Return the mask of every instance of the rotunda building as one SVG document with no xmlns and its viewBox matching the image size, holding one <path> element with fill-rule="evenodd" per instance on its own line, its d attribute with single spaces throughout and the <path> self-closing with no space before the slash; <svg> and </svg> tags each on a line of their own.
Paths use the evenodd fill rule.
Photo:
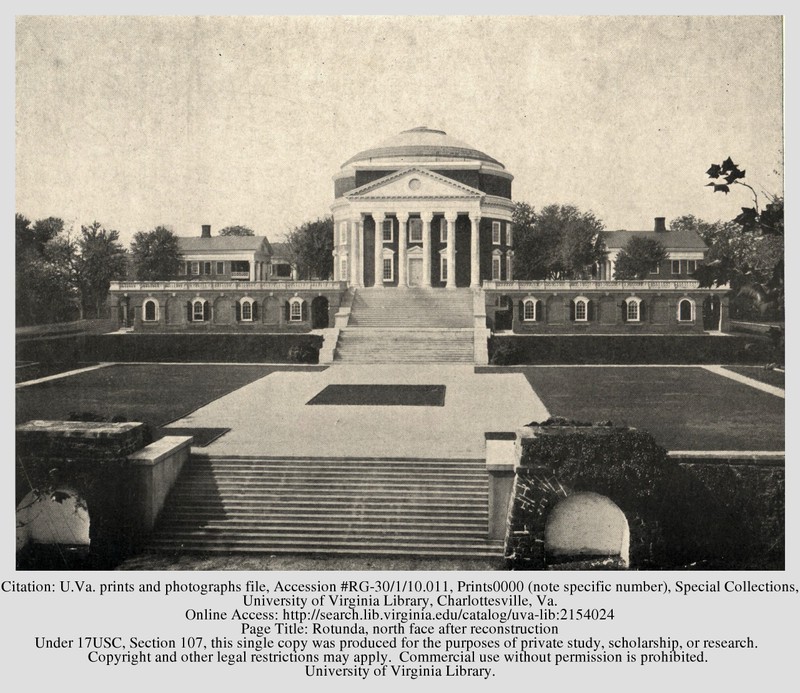
<svg viewBox="0 0 800 693">
<path fill-rule="evenodd" d="M 334 177 L 335 200 L 331 208 L 334 220 L 334 278 L 354 287 L 479 287 L 484 279 L 508 280 L 513 278 L 513 250 L 511 185 L 513 177 L 497 159 L 444 132 L 422 126 L 404 131 L 349 158 Z"/>
</svg>

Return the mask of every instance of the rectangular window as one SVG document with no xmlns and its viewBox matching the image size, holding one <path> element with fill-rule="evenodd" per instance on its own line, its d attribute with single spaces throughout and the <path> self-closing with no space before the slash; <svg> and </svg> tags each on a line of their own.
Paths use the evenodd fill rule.
<svg viewBox="0 0 800 693">
<path fill-rule="evenodd" d="M 495 246 L 501 244 L 501 222 L 497 221 L 492 221 L 492 242 Z"/>
<path fill-rule="evenodd" d="M 413 218 L 409 220 L 409 242 L 415 243 L 416 242 L 422 242 L 423 238 L 422 220 L 417 218 Z"/>
<path fill-rule="evenodd" d="M 190 275 L 191 273 L 191 269 L 192 263 L 190 262 L 186 262 L 185 265 L 185 273 L 186 275 Z"/>
<path fill-rule="evenodd" d="M 447 259 L 445 255 L 440 255 L 440 277 L 441 281 L 447 281 L 447 274 L 448 268 L 447 263 Z"/>
<path fill-rule="evenodd" d="M 499 256 L 494 256 L 492 259 L 492 280 L 501 280 L 501 261 Z"/>
<path fill-rule="evenodd" d="M 654 275 L 658 275 L 660 272 L 660 265 L 656 265 L 651 268 L 649 273 Z"/>
<path fill-rule="evenodd" d="M 575 303 L 575 321 L 587 321 L 587 305 L 585 301 L 580 300 Z"/>
<path fill-rule="evenodd" d="M 206 275 L 210 275 L 211 273 L 212 262 L 204 262 L 203 265 L 203 269 L 202 274 Z"/>
<path fill-rule="evenodd" d="M 191 263 L 191 274 L 196 276 L 200 274 L 200 263 L 195 261 Z"/>
<path fill-rule="evenodd" d="M 697 262 L 694 260 L 688 260 L 687 263 L 687 273 L 689 274 L 693 274 L 696 270 L 697 266 Z"/>
<path fill-rule="evenodd" d="M 342 258 L 340 264 L 340 280 L 344 281 L 348 280 L 348 262 L 347 258 Z"/>
<path fill-rule="evenodd" d="M 639 321 L 639 306 L 638 302 L 632 300 L 627 302 L 627 321 Z"/>
<path fill-rule="evenodd" d="M 506 223 L 506 228 L 507 244 L 509 247 L 512 246 L 512 226 L 510 223 Z"/>
<path fill-rule="evenodd" d="M 293 301 L 290 305 L 290 321 L 302 321 L 302 305 L 300 301 Z"/>
<path fill-rule="evenodd" d="M 508 255 L 506 258 L 506 280 L 511 282 L 512 278 L 512 256 Z"/>
<path fill-rule="evenodd" d="M 393 262 L 392 258 L 383 258 L 383 281 L 393 281 Z"/>
<path fill-rule="evenodd" d="M 444 217 L 439 220 L 440 240 L 441 243 L 447 243 L 447 228 L 448 222 Z"/>
<path fill-rule="evenodd" d="M 219 275 L 223 275 L 225 272 L 225 263 L 223 262 L 217 262 L 216 265 L 216 274 Z"/>
<path fill-rule="evenodd" d="M 383 223 L 383 242 L 392 242 L 393 238 L 393 219 L 386 219 Z"/>
<path fill-rule="evenodd" d="M 672 260 L 671 263 L 671 274 L 675 275 L 679 275 L 681 271 L 681 261 L 679 260 Z"/>
</svg>

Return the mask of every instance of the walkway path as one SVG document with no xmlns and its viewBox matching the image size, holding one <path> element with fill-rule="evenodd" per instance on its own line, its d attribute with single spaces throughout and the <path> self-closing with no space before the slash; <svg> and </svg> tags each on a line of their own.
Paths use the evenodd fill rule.
<svg viewBox="0 0 800 693">
<path fill-rule="evenodd" d="M 472 366 L 429 365 L 340 365 L 320 373 L 277 372 L 249 384 L 172 423 L 175 428 L 208 427 L 228 427 L 232 430 L 202 450 L 205 454 L 217 456 L 424 458 L 482 458 L 484 454 L 484 432 L 489 431 L 510 431 L 533 420 L 542 421 L 550 415 L 521 373 L 475 374 Z M 445 407 L 399 406 L 307 405 L 308 401 L 330 384 L 403 384 L 442 385 L 446 386 Z"/>
<path fill-rule="evenodd" d="M 785 390 L 754 379 L 727 369 L 722 366 L 702 366 L 707 370 L 723 377 L 727 378 L 781 398 L 785 400 Z"/>
</svg>

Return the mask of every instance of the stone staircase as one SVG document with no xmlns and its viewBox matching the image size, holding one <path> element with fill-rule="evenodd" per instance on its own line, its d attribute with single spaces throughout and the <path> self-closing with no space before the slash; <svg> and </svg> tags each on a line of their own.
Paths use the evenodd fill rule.
<svg viewBox="0 0 800 693">
<path fill-rule="evenodd" d="M 175 552 L 189 551 L 208 552 L 416 557 L 501 558 L 503 542 L 487 540 L 488 500 L 487 476 L 482 460 L 257 459 L 192 456 L 173 489 L 147 549 L 154 551 Z"/>
<path fill-rule="evenodd" d="M 357 289 L 354 297 L 348 327 L 393 328 L 473 328 L 472 311 L 473 307 L 472 292 L 468 289 L 454 289 L 456 290 L 410 288 L 406 289 L 390 288 L 380 289 Z"/>
<path fill-rule="evenodd" d="M 373 289 L 358 289 L 353 299 L 348 326 L 341 331 L 334 358 L 334 362 L 363 363 L 418 363 L 425 362 L 474 363 L 473 295 L 470 289 Z"/>
<path fill-rule="evenodd" d="M 400 329 L 362 329 L 342 329 L 333 363 L 458 363 L 469 364 L 474 362 L 474 331 L 470 329 L 451 330 L 421 329 L 412 330 Z"/>
</svg>

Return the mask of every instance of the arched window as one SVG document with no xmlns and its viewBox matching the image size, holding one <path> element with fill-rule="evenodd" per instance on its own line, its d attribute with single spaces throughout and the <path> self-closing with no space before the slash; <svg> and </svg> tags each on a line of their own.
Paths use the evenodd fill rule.
<svg viewBox="0 0 800 693">
<path fill-rule="evenodd" d="M 637 297 L 630 297 L 625 300 L 625 322 L 639 322 L 641 318 L 640 307 L 641 300 Z"/>
<path fill-rule="evenodd" d="M 539 318 L 539 310 L 538 306 L 539 302 L 536 298 L 526 298 L 523 303 L 523 320 L 527 322 L 530 321 L 537 321 Z"/>
<path fill-rule="evenodd" d="M 240 302 L 240 320 L 244 322 L 252 322 L 254 318 L 254 303 L 253 299 L 247 298 L 243 298 Z"/>
<path fill-rule="evenodd" d="M 694 303 L 691 299 L 685 298 L 678 303 L 678 320 L 681 322 L 689 322 L 694 321 L 695 307 Z"/>
<path fill-rule="evenodd" d="M 191 320 L 194 322 L 203 322 L 209 320 L 209 311 L 208 302 L 202 299 L 198 298 L 191 303 Z"/>
<path fill-rule="evenodd" d="M 143 309 L 142 313 L 144 322 L 151 322 L 158 321 L 159 317 L 159 307 L 157 301 L 153 299 L 146 299 L 143 304 Z"/>
<path fill-rule="evenodd" d="M 574 301 L 574 320 L 578 322 L 587 321 L 589 320 L 589 299 L 582 297 L 577 297 Z"/>
<path fill-rule="evenodd" d="M 300 322 L 303 318 L 303 298 L 295 297 L 289 300 L 289 322 Z"/>
</svg>

